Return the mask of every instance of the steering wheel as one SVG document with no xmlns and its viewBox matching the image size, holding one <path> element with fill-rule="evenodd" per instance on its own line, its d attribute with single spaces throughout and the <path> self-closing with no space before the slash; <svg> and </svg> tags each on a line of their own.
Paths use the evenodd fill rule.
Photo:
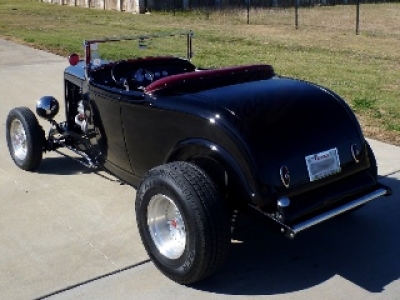
<svg viewBox="0 0 400 300">
<path fill-rule="evenodd" d="M 127 78 L 123 76 L 125 75 L 126 76 L 124 73 L 128 70 L 129 70 L 130 65 L 127 61 L 123 60 L 121 61 L 120 61 L 115 64 L 114 65 L 111 70 L 111 77 L 116 84 L 120 86 L 126 87 L 127 83 Z"/>
</svg>

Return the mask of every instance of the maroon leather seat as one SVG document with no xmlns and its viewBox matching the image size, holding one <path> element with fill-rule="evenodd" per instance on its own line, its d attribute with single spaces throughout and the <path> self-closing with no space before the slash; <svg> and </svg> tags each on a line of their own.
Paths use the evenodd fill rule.
<svg viewBox="0 0 400 300">
<path fill-rule="evenodd" d="M 258 65 L 251 65 L 228 67 L 219 69 L 201 70 L 174 75 L 157 80 L 152 83 L 145 88 L 145 93 L 150 95 L 191 93 L 204 90 L 242 83 L 244 82 L 268 79 L 275 75 L 272 65 L 263 64 Z"/>
</svg>

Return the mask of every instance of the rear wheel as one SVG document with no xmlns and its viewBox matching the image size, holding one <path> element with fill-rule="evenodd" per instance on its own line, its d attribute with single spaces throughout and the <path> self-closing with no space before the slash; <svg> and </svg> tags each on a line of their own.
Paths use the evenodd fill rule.
<svg viewBox="0 0 400 300">
<path fill-rule="evenodd" d="M 228 253 L 230 244 L 230 225 L 228 215 L 228 211 L 221 200 L 215 185 L 207 175 L 197 166 L 183 162 L 175 162 L 154 168 L 145 176 L 137 192 L 136 205 L 136 215 L 139 231 L 144 245 L 148 254 L 159 270 L 172 280 L 182 284 L 190 284 L 208 277 L 219 268 L 224 261 Z"/>
<path fill-rule="evenodd" d="M 37 120 L 33 112 L 29 108 L 23 107 L 19 107 L 11 110 L 7 117 L 6 124 L 6 136 L 9 152 L 16 165 L 20 168 L 28 171 L 35 170 L 41 162 L 45 137 L 44 132 Z"/>
</svg>

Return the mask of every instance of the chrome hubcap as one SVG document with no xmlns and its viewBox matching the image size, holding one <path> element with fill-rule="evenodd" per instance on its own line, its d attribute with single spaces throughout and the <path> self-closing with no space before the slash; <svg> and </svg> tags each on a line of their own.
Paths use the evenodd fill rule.
<svg viewBox="0 0 400 300">
<path fill-rule="evenodd" d="M 14 120 L 13 120 L 10 127 L 10 131 L 11 143 L 14 153 L 15 157 L 20 160 L 24 160 L 26 157 L 27 153 L 27 149 L 26 134 L 23 126 L 20 120 L 16 119 Z"/>
<path fill-rule="evenodd" d="M 157 194 L 151 198 L 148 207 L 147 216 L 149 232 L 154 243 L 160 252 L 169 259 L 177 259 L 182 255 L 185 249 L 186 241 L 186 234 L 185 223 L 179 210 L 172 199 L 162 194 Z"/>
</svg>

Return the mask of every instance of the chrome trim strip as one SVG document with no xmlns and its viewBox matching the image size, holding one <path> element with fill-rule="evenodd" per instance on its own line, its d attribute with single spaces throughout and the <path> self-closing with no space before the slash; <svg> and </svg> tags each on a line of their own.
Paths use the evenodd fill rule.
<svg viewBox="0 0 400 300">
<path fill-rule="evenodd" d="M 361 197 L 351 202 L 345 204 L 339 207 L 298 224 L 292 227 L 291 230 L 290 237 L 294 237 L 294 235 L 304 230 L 322 222 L 343 213 L 364 204 L 369 202 L 381 196 L 388 194 L 388 190 L 384 188 L 380 188 L 375 191 Z"/>
</svg>

